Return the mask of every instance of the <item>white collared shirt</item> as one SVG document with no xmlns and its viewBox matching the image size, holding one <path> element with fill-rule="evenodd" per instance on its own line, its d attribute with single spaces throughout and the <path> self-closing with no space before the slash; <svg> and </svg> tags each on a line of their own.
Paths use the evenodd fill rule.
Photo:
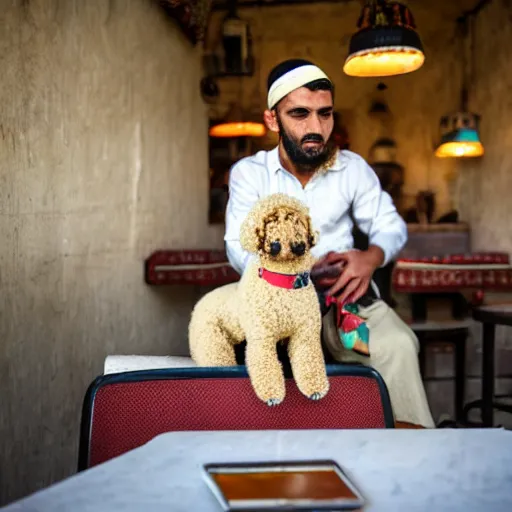
<svg viewBox="0 0 512 512">
<path fill-rule="evenodd" d="M 407 241 L 407 231 L 405 222 L 398 214 L 390 196 L 382 189 L 375 173 L 362 157 L 350 151 L 339 151 L 335 163 L 327 172 L 316 175 L 303 187 L 297 178 L 281 166 L 277 147 L 270 151 L 261 151 L 252 156 L 243 158 L 231 168 L 229 182 L 229 198 L 226 211 L 226 230 L 224 239 L 229 263 L 242 275 L 251 255 L 242 248 L 239 239 L 241 223 L 250 209 L 257 200 L 277 192 L 286 193 L 304 202 L 309 208 L 314 229 L 320 234 L 318 244 L 312 250 L 313 257 L 321 257 L 330 251 L 341 252 L 352 249 L 354 243 L 352 235 L 353 223 L 350 217 L 350 207 L 359 228 L 369 236 L 369 244 L 380 246 L 385 256 L 384 265 L 396 257 Z"/>
</svg>

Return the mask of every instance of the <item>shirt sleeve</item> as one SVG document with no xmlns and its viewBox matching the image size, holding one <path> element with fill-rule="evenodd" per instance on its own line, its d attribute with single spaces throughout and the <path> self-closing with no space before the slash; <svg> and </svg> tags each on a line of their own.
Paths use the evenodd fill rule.
<svg viewBox="0 0 512 512">
<path fill-rule="evenodd" d="M 252 255 L 242 248 L 240 241 L 240 227 L 247 214 L 254 204 L 259 198 L 259 193 L 254 169 L 248 167 L 242 161 L 234 165 L 230 171 L 229 184 L 229 197 L 226 209 L 225 223 L 226 222 L 225 240 L 227 257 L 232 267 L 241 275 L 242 275 Z"/>
<path fill-rule="evenodd" d="M 382 190 L 378 177 L 373 170 L 362 158 L 357 165 L 353 167 L 357 174 L 348 178 L 353 190 L 352 198 L 353 216 L 359 228 L 369 236 L 369 245 L 375 245 L 381 248 L 384 253 L 383 267 L 396 257 L 405 245 L 407 241 L 407 230 L 406 223 L 398 213 L 389 194 Z"/>
</svg>

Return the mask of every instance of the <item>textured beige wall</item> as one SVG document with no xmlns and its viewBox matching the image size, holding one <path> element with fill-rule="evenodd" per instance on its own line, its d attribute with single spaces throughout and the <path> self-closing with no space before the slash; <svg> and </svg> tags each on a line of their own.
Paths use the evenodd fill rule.
<svg viewBox="0 0 512 512">
<path fill-rule="evenodd" d="M 470 93 L 470 109 L 482 115 L 480 135 L 486 152 L 482 158 L 477 161 L 462 162 L 459 166 L 459 184 L 458 191 L 460 207 L 465 217 L 471 223 L 473 248 L 477 250 L 500 250 L 512 253 L 512 234 L 510 226 L 510 197 L 512 193 L 512 99 L 510 93 L 512 89 L 512 68 L 510 64 L 510 48 L 512 48 L 512 2 L 508 0 L 494 1 L 480 12 L 474 23 L 473 52 L 473 83 Z"/>
<path fill-rule="evenodd" d="M 102 371 L 102 362 L 108 353 L 182 354 L 187 351 L 186 332 L 189 311 L 196 298 L 193 289 L 154 290 L 143 283 L 143 259 L 156 247 L 222 247 L 222 231 L 207 225 L 208 192 L 207 115 L 198 90 L 201 76 L 200 54 L 150 0 L 25 0 L 2 2 L 0 20 L 0 314 L 0 504 L 62 478 L 75 471 L 81 400 L 90 381 Z"/>
<path fill-rule="evenodd" d="M 219 80 L 221 92 L 220 105 L 212 110 L 212 115 L 222 115 L 227 104 L 241 98 L 246 106 L 258 111 L 265 108 L 266 78 L 271 68 L 286 58 L 308 58 L 321 66 L 336 84 L 336 106 L 346 118 L 352 143 L 351 149 L 368 158 L 369 149 L 378 136 L 386 133 L 378 122 L 369 117 L 368 113 L 379 80 L 347 77 L 343 72 L 343 64 L 347 55 L 350 35 L 355 31 L 361 3 L 354 1 L 347 3 L 253 9 L 241 9 L 239 15 L 250 22 L 256 61 L 259 67 L 253 78 L 227 78 Z M 459 97 L 460 71 L 454 51 L 455 13 L 458 9 L 444 17 L 439 4 L 433 10 L 429 2 L 414 2 L 413 11 L 426 51 L 426 63 L 420 70 L 412 74 L 383 79 L 388 87 L 385 95 L 392 113 L 391 132 L 398 145 L 398 161 L 405 167 L 406 177 L 404 192 L 410 199 L 420 190 L 430 188 L 437 193 L 438 214 L 442 214 L 452 207 L 453 194 L 451 188 L 455 165 L 452 161 L 440 160 L 434 157 L 434 146 L 438 137 L 438 125 L 440 117 L 456 105 Z M 219 32 L 218 27 L 225 13 L 215 13 L 208 41 L 210 49 L 214 47 Z"/>
</svg>

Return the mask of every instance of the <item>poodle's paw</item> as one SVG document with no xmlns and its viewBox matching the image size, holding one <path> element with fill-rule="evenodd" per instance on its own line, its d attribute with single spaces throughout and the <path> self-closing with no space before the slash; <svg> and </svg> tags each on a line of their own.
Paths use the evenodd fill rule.
<svg viewBox="0 0 512 512">
<path fill-rule="evenodd" d="M 295 379 L 300 391 L 309 399 L 317 401 L 321 399 L 326 396 L 329 390 L 329 382 L 327 376 L 317 375 L 313 375 L 309 374 L 306 378 L 299 379 Z"/>
<path fill-rule="evenodd" d="M 325 389 L 319 392 L 316 392 L 309 396 L 308 398 L 315 401 L 319 400 L 325 397 L 328 392 L 329 388 L 329 384 L 327 382 L 327 385 Z"/>
<path fill-rule="evenodd" d="M 273 373 L 266 371 L 265 373 L 256 371 L 252 371 L 252 367 L 248 367 L 251 383 L 254 391 L 259 400 L 271 407 L 278 405 L 284 400 L 286 393 L 286 389 L 284 377 L 281 372 L 277 371 Z"/>
<path fill-rule="evenodd" d="M 262 390 L 255 389 L 257 395 L 260 400 L 270 407 L 274 407 L 282 403 L 285 397 L 285 390 L 284 386 L 280 390 L 277 386 L 272 389 L 268 389 Z"/>
</svg>

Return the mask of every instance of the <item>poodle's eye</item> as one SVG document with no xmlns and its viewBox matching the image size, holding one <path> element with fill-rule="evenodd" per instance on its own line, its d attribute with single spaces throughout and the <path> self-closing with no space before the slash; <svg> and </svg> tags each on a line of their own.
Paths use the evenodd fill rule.
<svg viewBox="0 0 512 512">
<path fill-rule="evenodd" d="M 301 241 L 302 242 L 295 242 L 291 244 L 291 249 L 293 254 L 300 256 L 304 255 L 306 249 L 306 245 L 305 243 Z"/>
<path fill-rule="evenodd" d="M 270 244 L 270 254 L 273 256 L 275 256 L 279 254 L 281 250 L 281 244 L 279 241 L 275 241 Z"/>
</svg>

